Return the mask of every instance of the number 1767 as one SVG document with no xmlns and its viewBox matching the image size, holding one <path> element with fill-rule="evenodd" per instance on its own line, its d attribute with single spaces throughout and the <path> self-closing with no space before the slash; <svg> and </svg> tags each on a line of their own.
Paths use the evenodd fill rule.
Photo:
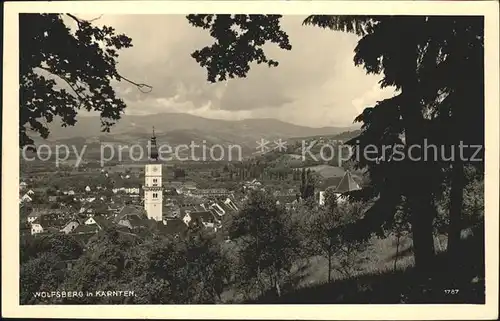
<svg viewBox="0 0 500 321">
<path fill-rule="evenodd" d="M 452 294 L 454 295 L 459 293 L 459 289 L 445 289 L 444 292 L 446 294 Z"/>
</svg>

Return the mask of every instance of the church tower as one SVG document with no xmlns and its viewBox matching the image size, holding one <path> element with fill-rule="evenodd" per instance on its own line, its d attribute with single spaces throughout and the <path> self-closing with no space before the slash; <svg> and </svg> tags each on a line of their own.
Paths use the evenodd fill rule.
<svg viewBox="0 0 500 321">
<path fill-rule="evenodd" d="M 163 199 L 162 191 L 163 193 L 162 180 L 162 166 L 158 159 L 158 153 L 155 134 L 153 129 L 153 134 L 150 141 L 151 145 L 149 151 L 149 163 L 145 165 L 145 174 L 144 197 L 144 206 L 148 219 L 153 219 L 157 221 L 162 221 Z"/>
</svg>

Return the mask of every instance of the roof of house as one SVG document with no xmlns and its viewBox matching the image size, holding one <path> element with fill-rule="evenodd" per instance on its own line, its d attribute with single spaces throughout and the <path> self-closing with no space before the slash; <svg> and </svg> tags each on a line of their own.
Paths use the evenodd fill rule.
<svg viewBox="0 0 500 321">
<path fill-rule="evenodd" d="M 233 197 L 229 197 L 223 202 L 225 206 L 229 208 L 233 211 L 238 211 L 240 207 L 240 206 L 237 201 L 232 198 Z"/>
<path fill-rule="evenodd" d="M 42 227 L 47 228 L 52 227 L 56 228 L 60 228 L 64 226 L 67 221 L 67 219 L 62 216 L 51 214 L 43 213 L 35 217 L 35 220 L 31 223 L 36 224 L 40 224 Z"/>
<path fill-rule="evenodd" d="M 109 228 L 112 224 L 112 222 L 104 217 L 102 216 L 94 216 L 93 218 L 97 225 L 102 229 Z"/>
<path fill-rule="evenodd" d="M 231 207 L 224 203 L 219 201 L 220 202 L 215 202 L 211 203 L 208 207 L 209 209 L 217 214 L 217 216 L 221 216 L 234 211 Z M 223 212 L 220 211 L 222 210 Z"/>
<path fill-rule="evenodd" d="M 331 177 L 323 179 L 322 181 L 317 187 L 324 190 L 331 187 L 336 188 L 342 180 L 343 176 L 339 177 Z"/>
<path fill-rule="evenodd" d="M 214 222 L 215 220 L 213 213 L 209 211 L 198 211 L 196 212 L 192 212 L 189 214 L 192 220 L 196 220 L 198 219 L 205 223 Z"/>
<path fill-rule="evenodd" d="M 349 171 L 347 171 L 340 182 L 337 186 L 335 192 L 339 193 L 343 193 L 361 189 L 360 188 L 359 185 L 355 182 L 351 175 Z"/>
<path fill-rule="evenodd" d="M 201 189 L 193 190 L 192 193 L 195 194 L 220 194 L 231 193 L 231 192 L 224 188 L 219 188 L 217 189 Z"/>
<path fill-rule="evenodd" d="M 39 217 L 43 215 L 43 211 L 37 210 L 31 210 L 33 211 L 26 216 L 30 218 L 35 218 Z"/>
<path fill-rule="evenodd" d="M 83 234 L 92 233 L 96 233 L 100 230 L 99 229 L 97 226 L 93 225 L 87 225 L 84 224 L 80 225 L 73 230 L 71 234 Z"/>
<path fill-rule="evenodd" d="M 117 231 L 124 232 L 128 232 L 132 231 L 127 227 L 122 225 L 118 225 L 115 227 Z"/>
<path fill-rule="evenodd" d="M 127 220 L 129 221 L 132 228 L 137 228 L 142 227 L 146 228 L 151 226 L 152 220 L 150 220 L 145 218 L 141 218 L 136 216 L 132 216 Z"/>
<path fill-rule="evenodd" d="M 318 165 L 307 168 L 319 174 L 321 177 L 326 178 L 337 177 L 341 177 L 345 174 L 345 170 L 341 167 L 334 166 L 322 164 L 323 165 Z"/>
<path fill-rule="evenodd" d="M 52 226 L 50 226 L 46 228 L 47 232 L 54 233 L 59 233 L 60 231 L 60 229 L 56 227 Z"/>
<path fill-rule="evenodd" d="M 157 222 L 157 226 L 156 226 L 159 233 L 164 234 L 179 234 L 184 233 L 188 230 L 188 226 L 180 219 L 168 219 L 164 221 L 167 224 L 163 224 L 163 222 Z"/>
<path fill-rule="evenodd" d="M 80 225 L 81 224 L 83 223 L 79 221 L 81 220 L 75 219 L 77 218 L 73 218 L 71 219 L 66 221 L 66 223 L 61 227 L 63 228 L 69 225 L 70 223 L 75 222 Z"/>
<path fill-rule="evenodd" d="M 115 224 L 116 223 L 123 219 L 127 219 L 131 217 L 143 218 L 146 217 L 144 208 L 137 206 L 129 205 L 125 205 L 117 215 L 114 220 Z"/>
</svg>

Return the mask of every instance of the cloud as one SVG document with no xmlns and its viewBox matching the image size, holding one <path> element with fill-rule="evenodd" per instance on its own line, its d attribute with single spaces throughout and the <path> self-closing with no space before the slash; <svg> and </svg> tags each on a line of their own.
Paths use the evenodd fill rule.
<svg viewBox="0 0 500 321">
<path fill-rule="evenodd" d="M 379 77 L 366 74 L 362 68 L 353 66 L 353 54 L 358 38 L 354 35 L 301 25 L 304 17 L 288 16 L 282 18 L 282 27 L 288 33 L 292 47 L 291 51 L 282 50 L 272 45 L 266 46 L 265 50 L 268 57 L 279 61 L 279 66 L 275 68 L 253 64 L 247 78 L 230 80 L 226 82 L 213 84 L 207 82 L 205 69 L 199 66 L 191 56 L 192 51 L 214 43 L 207 31 L 192 27 L 183 15 L 105 15 L 94 23 L 112 25 L 117 32 L 126 34 L 132 38 L 133 47 L 121 51 L 118 61 L 119 72 L 131 80 L 153 86 L 153 92 L 145 94 L 130 84 L 121 81 L 114 87 L 127 104 L 126 114 L 147 114 L 163 112 L 183 112 L 204 117 L 228 119 L 259 118 L 274 118 L 302 125 L 317 127 L 335 125 L 349 126 L 365 105 L 373 103 L 388 92 L 378 89 Z"/>
</svg>

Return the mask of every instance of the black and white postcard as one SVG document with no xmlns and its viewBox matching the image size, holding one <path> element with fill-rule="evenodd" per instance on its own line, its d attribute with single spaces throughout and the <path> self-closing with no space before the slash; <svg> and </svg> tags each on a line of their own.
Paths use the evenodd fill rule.
<svg viewBox="0 0 500 321">
<path fill-rule="evenodd" d="M 44 2 L 6 2 L 4 17 L 2 176 L 2 309 L 5 316 L 42 317 L 105 317 L 269 319 L 485 319 L 498 317 L 499 39 L 498 1 L 433 1 L 76 1 Z"/>
</svg>

